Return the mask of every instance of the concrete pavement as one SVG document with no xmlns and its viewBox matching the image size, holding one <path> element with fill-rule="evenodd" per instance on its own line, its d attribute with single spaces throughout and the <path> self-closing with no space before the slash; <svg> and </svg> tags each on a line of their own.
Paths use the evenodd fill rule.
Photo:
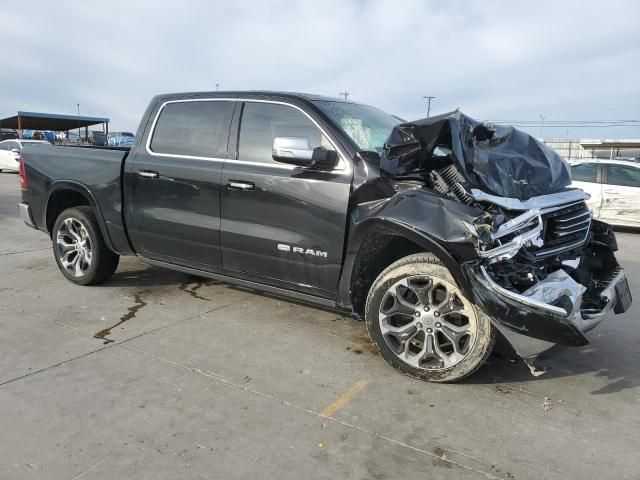
<svg viewBox="0 0 640 480">
<path fill-rule="evenodd" d="M 124 258 L 115 276 L 104 285 L 89 288 L 72 285 L 58 273 L 46 235 L 25 227 L 17 216 L 18 175 L 0 174 L 0 432 L 0 479 L 126 479 L 363 478 L 495 479 L 640 478 L 640 407 L 640 332 L 638 303 L 625 315 L 614 317 L 590 334 L 591 344 L 583 349 L 555 348 L 546 358 L 551 371 L 535 379 L 521 362 L 512 363 L 509 350 L 501 348 L 477 374 L 458 385 L 427 384 L 398 374 L 373 352 L 362 323 L 340 315 L 234 287 L 148 266 L 134 258 Z M 640 235 L 621 233 L 619 257 L 628 274 L 633 294 L 640 291 Z"/>
</svg>

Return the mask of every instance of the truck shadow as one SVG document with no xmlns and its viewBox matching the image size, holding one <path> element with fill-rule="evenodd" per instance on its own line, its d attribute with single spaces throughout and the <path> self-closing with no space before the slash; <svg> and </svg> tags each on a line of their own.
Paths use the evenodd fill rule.
<svg viewBox="0 0 640 480">
<path fill-rule="evenodd" d="M 102 284 L 96 286 L 98 287 L 125 287 L 142 287 L 165 286 L 184 283 L 190 279 L 195 278 L 189 275 L 154 266 L 141 265 L 139 268 L 127 269 L 122 271 L 118 270 L 111 278 Z M 198 279 L 209 282 L 209 279 Z"/>
<path fill-rule="evenodd" d="M 539 376 L 532 375 L 523 360 L 518 357 L 506 340 L 500 339 L 497 343 L 493 353 L 483 367 L 474 374 L 460 383 L 467 384 L 510 384 L 546 381 L 558 378 L 571 377 L 587 374 L 606 379 L 606 384 L 600 388 L 589 392 L 592 395 L 599 395 L 616 393 L 625 390 L 640 387 L 640 378 L 634 362 L 628 362 L 628 355 L 614 343 L 596 345 L 592 344 L 586 347 L 576 348 L 558 345 L 541 355 L 538 363 L 546 368 L 545 372 Z"/>
</svg>

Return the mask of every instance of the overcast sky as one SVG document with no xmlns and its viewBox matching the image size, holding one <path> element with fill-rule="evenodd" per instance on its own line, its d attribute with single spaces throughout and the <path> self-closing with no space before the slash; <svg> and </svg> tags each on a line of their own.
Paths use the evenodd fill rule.
<svg viewBox="0 0 640 480">
<path fill-rule="evenodd" d="M 440 113 L 458 108 L 475 118 L 539 122 L 541 113 L 548 122 L 564 120 L 640 120 L 640 1 L 539 1 L 531 2 L 501 1 L 368 1 L 364 0 L 282 1 L 117 1 L 99 2 L 33 1 L 14 3 L 3 0 L 1 19 L 0 115 L 9 116 L 19 110 L 74 114 L 79 101 L 81 114 L 110 117 L 112 130 L 134 130 L 147 103 L 154 94 L 181 91 L 214 90 L 217 82 L 223 90 L 266 89 L 310 92 L 334 96 L 347 89 L 354 101 L 373 104 L 409 120 L 426 116 L 426 105 L 422 95 L 435 95 L 431 112 Z M 544 137 L 640 137 L 640 126 L 610 128 L 544 127 Z M 541 130 L 538 125 L 528 130 L 538 136 Z"/>
</svg>

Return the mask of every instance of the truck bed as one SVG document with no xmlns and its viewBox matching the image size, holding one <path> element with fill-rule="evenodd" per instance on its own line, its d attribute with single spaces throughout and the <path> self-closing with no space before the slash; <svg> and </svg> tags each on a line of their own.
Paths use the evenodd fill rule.
<svg viewBox="0 0 640 480">
<path fill-rule="evenodd" d="M 51 228 L 51 218 L 47 216 L 47 205 L 51 196 L 63 188 L 71 188 L 89 199 L 90 203 L 99 209 L 99 217 L 109 242 L 116 251 L 127 251 L 129 247 L 127 242 L 122 219 L 122 199 L 121 176 L 123 164 L 129 152 L 129 147 L 93 147 L 61 146 L 41 144 L 26 144 L 23 150 L 24 165 L 29 186 L 22 196 L 31 206 L 34 223 L 40 230 L 47 231 Z"/>
</svg>

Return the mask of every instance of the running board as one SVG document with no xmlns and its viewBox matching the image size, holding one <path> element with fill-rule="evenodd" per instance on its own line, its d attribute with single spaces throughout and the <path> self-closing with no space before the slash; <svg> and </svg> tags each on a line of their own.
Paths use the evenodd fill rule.
<svg viewBox="0 0 640 480">
<path fill-rule="evenodd" d="M 293 291 L 273 286 L 229 276 L 169 263 L 144 257 L 137 255 L 141 260 L 152 265 L 197 276 L 208 278 L 243 287 L 303 302 L 341 310 L 337 305 L 335 301 L 313 295 Z"/>
</svg>

